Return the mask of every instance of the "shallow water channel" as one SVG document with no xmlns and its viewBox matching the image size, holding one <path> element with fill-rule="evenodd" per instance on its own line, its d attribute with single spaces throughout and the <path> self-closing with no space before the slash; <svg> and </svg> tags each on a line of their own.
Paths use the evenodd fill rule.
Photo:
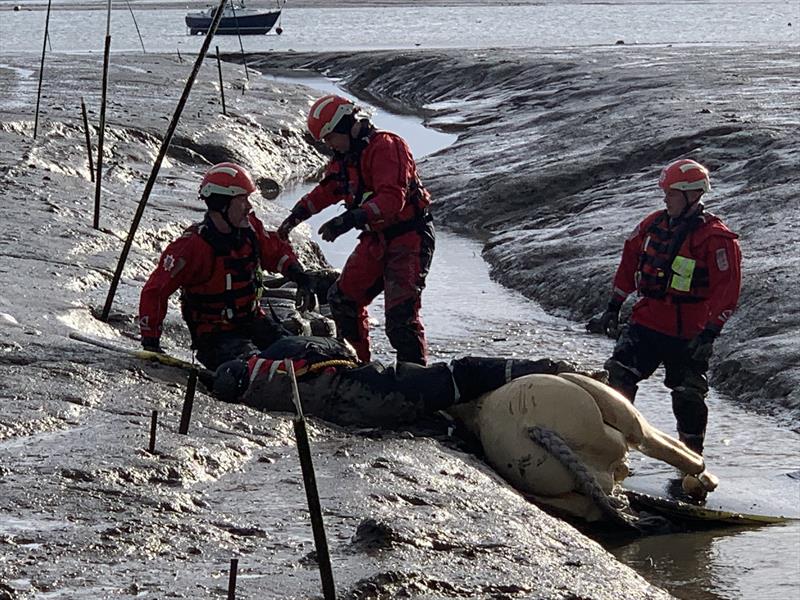
<svg viewBox="0 0 800 600">
<path fill-rule="evenodd" d="M 493 281 L 481 255 L 482 243 L 438 228 L 434 261 L 423 298 L 423 315 L 433 361 L 464 354 L 567 358 L 598 369 L 612 350 L 612 340 L 586 334 L 583 324 L 546 314 L 538 304 Z M 754 600 L 798 598 L 800 587 L 800 521 L 757 527 L 722 527 L 711 530 L 622 540 L 600 540 L 617 558 L 680 599 L 693 600 L 743 599 Z M 757 487 L 760 478 L 769 479 L 799 469 L 800 444 L 797 433 L 777 425 L 774 419 L 745 411 L 712 390 L 709 398 L 710 414 L 706 453 L 707 464 L 721 479 L 720 493 L 735 498 L 737 486 Z M 419 119 L 389 114 L 373 107 L 373 120 L 379 128 L 395 131 L 408 141 L 417 160 L 446 149 L 456 137 L 425 128 Z M 664 373 L 657 373 L 641 390 L 636 407 L 655 425 L 673 435 L 675 429 L 668 392 L 660 383 Z M 331 207 L 307 222 L 312 238 L 319 244 L 329 261 L 340 269 L 356 242 L 354 231 L 332 243 L 323 242 L 315 232 L 322 223 L 336 215 L 341 208 Z M 370 308 L 373 352 L 377 359 L 392 362 L 394 356 L 382 330 L 384 320 L 381 295 Z M 630 466 L 638 474 L 658 473 L 669 479 L 676 474 L 673 468 L 633 452 Z M 326 79 L 278 77 L 277 82 L 303 84 L 325 93 L 347 94 Z M 289 209 L 312 185 L 300 183 L 284 191 L 278 201 Z M 800 486 L 790 484 L 785 492 L 796 496 L 796 505 L 800 507 Z"/>
</svg>

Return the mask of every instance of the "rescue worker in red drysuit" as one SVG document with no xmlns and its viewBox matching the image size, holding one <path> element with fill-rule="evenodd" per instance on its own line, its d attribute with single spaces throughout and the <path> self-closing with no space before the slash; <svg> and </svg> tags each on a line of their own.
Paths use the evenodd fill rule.
<svg viewBox="0 0 800 600">
<path fill-rule="evenodd" d="M 611 358 L 604 364 L 609 373 L 609 383 L 633 402 L 637 391 L 637 383 L 651 376 L 661 363 L 665 369 L 665 385 L 672 390 L 672 403 L 680 439 L 693 450 L 702 455 L 708 414 L 705 398 L 708 391 L 707 372 L 714 341 L 736 308 L 741 284 L 741 254 L 736 234 L 730 231 L 719 218 L 705 211 L 700 199 L 711 187 L 707 168 L 692 160 L 682 159 L 670 163 L 661 172 L 659 184 L 665 195 L 666 208 L 650 214 L 634 230 L 625 242 L 622 259 L 615 276 L 613 292 L 605 313 L 592 319 L 587 326 L 588 331 L 617 335 L 620 308 L 628 295 L 637 290 L 640 297 L 633 307 L 629 324 L 622 328 Z"/>
<path fill-rule="evenodd" d="M 255 215 L 248 197 L 257 189 L 249 173 L 237 164 L 226 162 L 212 166 L 203 178 L 199 192 L 208 209 L 202 222 L 191 225 L 181 237 L 169 244 L 162 254 L 157 267 L 147 280 L 140 297 L 139 318 L 142 346 L 147 350 L 161 352 L 160 339 L 170 296 L 180 288 L 182 314 L 189 328 L 198 361 L 213 371 L 223 362 L 264 349 L 287 332 L 264 312 L 259 302 L 261 283 L 261 269 L 282 273 L 301 287 L 309 285 L 308 278 L 289 244 L 275 233 L 266 231 L 263 224 Z"/>
<path fill-rule="evenodd" d="M 421 296 L 434 252 L 434 231 L 430 209 L 430 196 L 421 184 L 412 155 L 405 141 L 394 133 L 376 130 L 368 119 L 357 119 L 358 110 L 351 101 L 335 95 L 327 95 L 314 102 L 308 117 L 308 127 L 314 138 L 324 142 L 335 152 L 320 183 L 294 206 L 289 217 L 280 226 L 278 234 L 287 240 L 290 231 L 304 220 L 337 202 L 344 201 L 347 211 L 323 224 L 319 231 L 324 240 L 331 241 L 354 228 L 362 230 L 358 244 L 348 259 L 338 280 L 330 290 L 328 301 L 340 335 L 352 344 L 361 360 L 370 361 L 367 307 L 380 292 L 384 293 L 387 336 L 400 361 L 426 364 L 427 347 L 423 325 L 420 318 Z"/>
<path fill-rule="evenodd" d="M 217 369 L 209 383 L 215 397 L 221 401 L 238 402 L 265 411 L 293 412 L 291 381 L 287 374 L 284 359 L 292 359 L 304 412 L 338 424 L 390 428 L 413 423 L 421 417 L 461 402 L 467 402 L 500 387 L 512 379 L 535 373 L 552 374 L 577 371 L 575 364 L 547 359 L 534 360 L 485 357 L 465 357 L 426 366 L 402 362 L 387 367 L 378 362 L 360 364 L 351 347 L 337 339 L 311 336 L 291 336 L 282 338 L 259 354 L 226 362 Z"/>
</svg>

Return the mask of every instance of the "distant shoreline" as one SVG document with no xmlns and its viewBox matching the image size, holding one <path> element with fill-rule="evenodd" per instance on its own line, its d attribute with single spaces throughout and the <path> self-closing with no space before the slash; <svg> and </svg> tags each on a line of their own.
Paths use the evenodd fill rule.
<svg viewBox="0 0 800 600">
<path fill-rule="evenodd" d="M 622 0 L 610 0 L 606 1 L 594 0 L 418 0 L 334 0 L 287 0 L 287 9 L 300 8 L 352 9 L 359 8 L 394 7 L 462 7 L 559 5 L 630 4 Z M 214 0 L 167 1 L 169 0 L 131 0 L 130 4 L 132 8 L 153 9 L 162 9 L 166 8 L 191 10 L 201 8 L 215 4 Z M 52 10 L 105 10 L 108 4 L 102 0 L 55 0 L 51 7 Z M 47 10 L 47 0 L 0 0 L 0 11 L 12 11 L 17 7 L 22 10 Z M 247 6 L 255 8 L 275 8 L 275 0 L 246 0 Z M 677 4 L 696 4 L 704 0 L 675 0 Z M 641 0 L 635 4 L 662 4 L 657 0 Z M 730 4 L 747 3 L 747 0 L 729 0 Z M 112 7 L 113 10 L 126 10 L 128 5 Z M 784 3 L 779 0 L 774 0 L 775 4 Z"/>
</svg>

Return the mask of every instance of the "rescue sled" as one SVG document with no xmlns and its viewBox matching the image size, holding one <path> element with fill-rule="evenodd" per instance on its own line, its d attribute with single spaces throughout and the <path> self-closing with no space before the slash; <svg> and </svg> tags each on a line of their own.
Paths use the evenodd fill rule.
<svg viewBox="0 0 800 600">
<path fill-rule="evenodd" d="M 700 524 L 761 525 L 779 523 L 800 519 L 800 483 L 795 473 L 778 475 L 771 477 L 722 478 L 720 486 L 701 503 L 694 502 L 682 491 L 680 479 L 670 479 L 662 473 L 629 476 L 622 484 L 633 508 L 659 514 L 671 520 Z"/>
</svg>

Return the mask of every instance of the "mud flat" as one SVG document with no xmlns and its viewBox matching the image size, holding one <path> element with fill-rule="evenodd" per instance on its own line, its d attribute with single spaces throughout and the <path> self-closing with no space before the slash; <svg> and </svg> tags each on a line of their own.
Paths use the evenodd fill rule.
<svg viewBox="0 0 800 600">
<path fill-rule="evenodd" d="M 186 375 L 164 368 L 139 364 L 66 339 L 74 329 L 135 345 L 123 334 L 135 332 L 138 292 L 165 242 L 202 213 L 194 197 L 199 175 L 209 163 L 227 159 L 245 161 L 257 176 L 281 182 L 315 173 L 324 160 L 308 146 L 302 127 L 312 93 L 278 86 L 253 77 L 246 94 L 228 93 L 229 117 L 220 116 L 214 67 L 202 70 L 142 221 L 107 326 L 91 315 L 102 306 L 130 222 L 190 66 L 168 57 L 113 57 L 110 78 L 100 230 L 91 228 L 94 186 L 89 179 L 79 107 L 82 94 L 96 123 L 101 61 L 94 57 L 50 57 L 38 139 L 32 142 L 36 83 L 34 58 L 4 56 L 0 64 L 0 187 L 5 197 L 0 244 L 0 400 L 0 598 L 220 598 L 226 593 L 229 558 L 239 557 L 239 596 L 282 599 L 319 597 L 319 582 L 301 477 L 288 418 L 217 402 L 198 392 L 189 437 L 177 434 Z M 530 598 L 653 599 L 670 598 L 568 525 L 538 510 L 450 440 L 404 433 L 342 430 L 314 421 L 310 433 L 340 598 Z M 166 345 L 177 354 L 186 342 L 175 305 L 164 329 Z M 146 452 L 151 413 L 159 410 L 156 453 Z M 268 224 L 276 225 L 284 212 L 264 201 L 258 210 Z M 242 85 L 244 73 L 226 66 L 229 79 Z M 303 258 L 313 264 L 315 248 L 304 245 Z M 434 180 L 441 191 L 447 183 L 440 176 Z"/>
</svg>

